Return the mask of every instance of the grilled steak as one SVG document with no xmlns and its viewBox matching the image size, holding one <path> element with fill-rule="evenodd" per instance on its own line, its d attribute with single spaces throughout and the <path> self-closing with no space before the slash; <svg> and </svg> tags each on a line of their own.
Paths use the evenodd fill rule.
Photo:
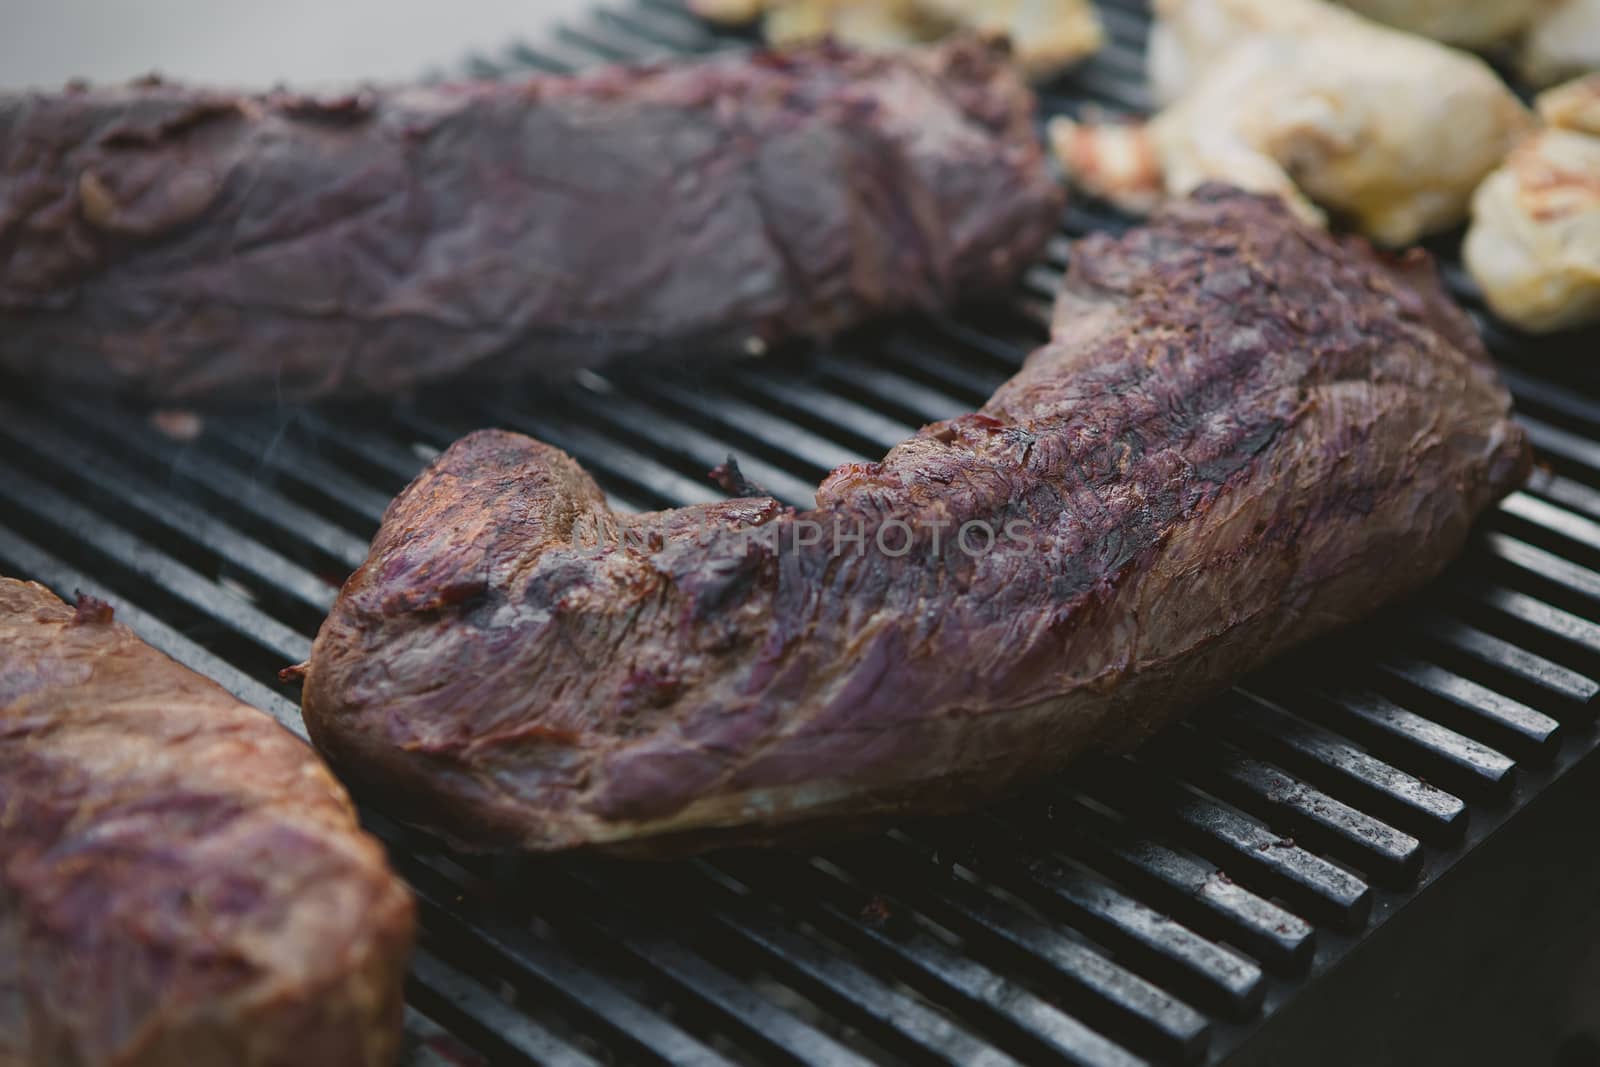
<svg viewBox="0 0 1600 1067">
<path fill-rule="evenodd" d="M 38 585 L 0 578 L 0 932 L 0 1065 L 103 1067 L 374 1067 L 392 1062 L 398 1050 L 405 965 L 412 938 L 413 903 L 376 843 L 359 829 L 348 798 L 310 749 L 266 716 L 173 662 L 112 621 L 109 605 L 82 597 L 75 611 Z"/>
<path fill-rule="evenodd" d="M 578 77 L 375 91 L 326 101 L 285 94 L 249 97 L 160 85 L 0 96 L 0 369 L 168 399 L 385 393 L 455 374 L 491 379 L 560 374 L 620 357 L 750 348 L 797 335 L 825 336 L 876 314 L 935 307 L 1007 283 L 1041 248 L 1057 222 L 1061 193 L 1048 175 L 1032 123 L 1033 100 L 999 46 L 970 37 L 894 57 L 853 53 L 835 46 L 716 58 L 693 65 L 606 70 Z"/>
<path fill-rule="evenodd" d="M 1467 320 L 1443 297 L 1425 255 L 1393 262 L 1299 222 L 1279 202 L 1210 186 L 1123 237 L 1092 236 L 1076 245 L 1049 341 L 978 413 L 929 426 L 876 462 L 833 471 L 803 514 L 758 497 L 643 515 L 612 514 L 593 481 L 563 452 L 513 433 L 479 432 L 454 445 L 392 503 L 366 562 L 346 584 L 312 651 L 303 705 L 314 742 L 346 773 L 462 845 L 546 850 L 588 845 L 657 853 L 727 841 L 767 840 L 801 824 L 866 824 L 909 813 L 953 809 L 1054 770 L 1085 749 L 1123 750 L 1278 652 L 1406 593 L 1439 571 L 1461 547 L 1475 516 L 1525 477 L 1531 457 L 1504 390 Z"/>
</svg>

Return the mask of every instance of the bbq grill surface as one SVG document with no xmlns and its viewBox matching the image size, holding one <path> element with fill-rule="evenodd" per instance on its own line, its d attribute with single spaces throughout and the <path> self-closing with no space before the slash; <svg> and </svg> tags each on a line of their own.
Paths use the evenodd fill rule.
<svg viewBox="0 0 1600 1067">
<path fill-rule="evenodd" d="M 1600 872 L 1588 824 L 1600 787 L 1593 705 L 1600 683 L 1600 451 L 1594 332 L 1532 342 L 1487 322 L 1448 240 L 1436 243 L 1454 291 L 1482 321 L 1541 455 L 1542 469 L 1489 519 L 1464 560 L 1420 598 L 1252 679 L 1131 758 L 1094 762 L 995 809 L 809 852 L 729 852 L 675 864 L 463 858 L 369 810 L 364 814 L 420 897 L 423 935 L 411 980 L 410 1063 L 1076 1063 L 1551 1062 L 1590 1062 L 1600 1030 Z M 1071 236 L 1129 222 L 1080 198 L 1048 256 L 1007 303 L 947 320 L 905 322 L 853 335 L 833 349 L 683 369 L 589 373 L 571 387 L 442 392 L 390 406 L 209 413 L 192 441 L 157 431 L 145 411 L 0 378 L 0 572 L 103 595 L 144 638 L 305 734 L 279 667 L 301 661 L 340 581 L 359 563 L 388 499 L 455 437 L 487 425 L 524 431 L 568 450 L 593 472 L 619 507 L 646 510 L 717 498 L 704 473 L 732 452 L 750 480 L 799 507 L 833 465 L 875 459 L 923 423 L 974 410 L 1040 340 Z M 486 78 L 674 56 L 748 44 L 707 30 L 671 0 L 606 7 L 548 43 L 473 62 Z M 1043 93 L 1044 112 L 1143 109 L 1144 11 L 1135 3 L 1102 3 L 1111 43 L 1097 59 Z"/>
</svg>

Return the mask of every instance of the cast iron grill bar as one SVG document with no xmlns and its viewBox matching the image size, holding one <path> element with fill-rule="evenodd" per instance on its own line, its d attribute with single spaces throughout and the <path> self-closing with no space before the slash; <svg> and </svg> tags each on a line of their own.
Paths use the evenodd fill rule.
<svg viewBox="0 0 1600 1067">
<path fill-rule="evenodd" d="M 424 1014 L 413 1004 L 407 1004 L 404 1023 L 405 1037 L 400 1060 L 409 1067 L 461 1067 L 468 1064 L 476 1064 L 478 1057 L 445 1028 Z"/>
<path fill-rule="evenodd" d="M 528 922 L 512 918 L 507 908 L 494 906 L 481 881 L 448 858 L 425 849 L 397 851 L 396 862 L 416 893 L 426 922 L 439 931 L 442 943 L 453 943 L 462 955 L 475 957 L 479 969 L 513 982 L 545 1003 L 561 1002 L 569 1009 L 568 1020 L 576 1026 L 580 1020 L 609 1047 L 618 1049 L 628 1062 L 646 1061 L 709 1067 L 722 1067 L 730 1061 L 633 996 L 565 948 L 540 937 Z"/>
<path fill-rule="evenodd" d="M 1403 690 L 1428 703 L 1447 722 L 1455 721 L 1464 732 L 1521 754 L 1525 759 L 1544 760 L 1552 756 L 1561 738 L 1561 725 L 1554 719 L 1484 686 L 1433 663 L 1406 656 L 1390 656 L 1380 661 L 1378 685 L 1392 697 Z"/>
<path fill-rule="evenodd" d="M 643 4 L 625 11 L 609 7 L 597 9 L 594 15 L 595 21 L 607 32 L 658 43 L 679 54 L 708 52 L 730 46 L 731 40 L 710 33 L 697 22 L 661 18 Z"/>
<path fill-rule="evenodd" d="M 1010 1054 L 1027 1063 L 1062 1061 L 1098 1067 L 1145 1062 L 1091 1028 L 994 970 L 936 937 L 920 916 L 904 914 L 890 925 L 901 906 L 886 894 L 865 892 L 816 861 L 777 864 L 740 853 L 717 857 L 715 866 L 755 891 L 788 901 L 792 913 L 853 950 L 891 968 L 901 980 L 970 1019 Z"/>
<path fill-rule="evenodd" d="M 94 558 L 136 576 L 152 590 L 162 592 L 197 613 L 226 626 L 240 640 L 252 643 L 266 655 L 288 664 L 303 660 L 311 649 L 309 640 L 238 596 L 101 517 L 72 498 L 0 460 L 0 501 L 14 521 L 31 520 L 54 537 L 76 540 L 91 550 Z"/>
<path fill-rule="evenodd" d="M 724 461 L 729 454 L 728 444 L 688 422 L 614 392 L 598 395 L 588 388 L 571 389 L 572 406 L 593 426 L 602 427 L 616 439 L 644 449 L 652 447 L 647 435 L 653 431 L 660 436 L 659 448 L 673 460 L 675 468 L 684 473 L 692 471 L 702 475 Z M 740 469 L 748 479 L 784 501 L 804 500 L 812 495 L 814 484 L 757 456 L 747 455 L 739 460 Z"/>
<path fill-rule="evenodd" d="M 273 537 L 273 546 L 283 551 L 286 544 L 313 551 L 320 565 L 347 573 L 360 565 L 367 552 L 367 540 L 290 500 L 260 478 L 256 469 L 240 471 L 228 468 L 208 451 L 176 444 L 151 431 L 148 425 L 111 406 L 53 399 L 58 421 L 74 428 L 81 440 L 94 440 L 104 453 L 126 463 L 136 456 L 142 469 L 165 472 L 173 487 L 198 492 L 200 505 L 219 515 L 232 516 L 259 535 Z M 17 405 L 7 404 L 7 419 L 17 411 Z"/>
<path fill-rule="evenodd" d="M 540 888 L 540 903 L 593 930 L 649 970 L 663 977 L 721 1018 L 723 1026 L 759 1048 L 762 1057 L 793 1063 L 860 1065 L 869 1062 L 857 1053 L 705 958 L 702 947 L 704 916 L 667 911 L 660 916 L 668 922 L 650 921 L 655 915 L 627 898 L 639 893 L 636 878 L 625 888 L 587 874 L 581 865 L 573 865 L 554 878 L 541 871 L 545 881 Z"/>
<path fill-rule="evenodd" d="M 1421 869 L 1422 849 L 1418 839 L 1358 810 L 1265 761 L 1251 757 L 1226 742 L 1212 739 L 1181 727 L 1146 746 L 1143 755 L 1175 777 L 1188 777 L 1211 793 L 1269 825 L 1284 827 L 1286 838 L 1338 857 L 1390 885 L 1413 884 Z"/>
<path fill-rule="evenodd" d="M 112 469 L 97 450 L 59 431 L 50 423 L 11 407 L 0 424 L 0 432 L 19 449 L 31 445 L 34 456 L 50 461 L 58 472 L 68 470 L 94 492 L 114 500 L 118 507 L 203 551 L 212 551 L 240 574 L 252 580 L 255 591 L 275 595 L 287 594 L 296 605 L 316 612 L 318 622 L 335 601 L 332 587 L 284 556 L 237 531 L 186 500 L 132 471 Z"/>
<path fill-rule="evenodd" d="M 606 34 L 604 24 L 595 16 L 591 16 L 599 32 L 595 36 L 570 26 L 559 27 L 556 33 L 557 40 L 573 48 L 617 62 L 649 63 L 671 57 L 677 50 L 649 38 L 631 35 L 625 38 Z"/>
<path fill-rule="evenodd" d="M 681 409 L 685 417 L 715 428 L 716 432 L 742 444 L 749 454 L 774 455 L 787 451 L 790 461 L 803 463 L 803 472 L 819 477 L 839 464 L 865 458 L 865 454 L 849 450 L 837 443 L 726 392 L 697 389 L 669 379 L 639 384 L 638 395 L 648 403 L 661 407 Z M 807 497 L 814 490 L 814 486 L 807 486 Z"/>
<path fill-rule="evenodd" d="M 568 74 L 603 61 L 603 57 L 591 57 L 587 59 L 554 39 L 545 39 L 536 48 L 524 42 L 512 45 L 507 51 L 507 57 L 518 65 L 545 73 Z M 495 77 L 504 77 L 511 72 L 500 66 L 495 73 Z M 485 59 L 478 59 L 485 66 L 491 66 L 491 61 Z"/>
<path fill-rule="evenodd" d="M 1581 482 L 1546 470 L 1540 470 L 1535 472 L 1526 488 L 1529 493 L 1581 515 L 1591 518 L 1600 514 L 1600 491 Z"/>
<path fill-rule="evenodd" d="M 1240 694 L 1241 700 L 1225 699 L 1203 713 L 1205 725 L 1249 749 L 1257 747 L 1277 757 L 1284 765 L 1314 783 L 1426 841 L 1452 841 L 1464 832 L 1468 813 L 1463 800 L 1380 759 L 1358 745 L 1321 726 L 1292 716 L 1281 706 Z"/>
<path fill-rule="evenodd" d="M 941 866 L 936 851 L 931 857 L 912 832 L 898 832 L 865 845 L 843 846 L 826 854 L 837 867 L 886 890 L 966 941 L 983 944 L 985 953 L 1020 961 L 1020 973 L 1035 975 L 1035 984 L 1064 997 L 1063 980 L 1081 995 L 1070 1007 L 1095 1019 L 1113 1037 L 1140 1052 L 1191 1062 L 1203 1053 L 1211 1032 L 1207 1018 L 1187 1003 L 1118 964 L 1093 947 L 1064 934 Z"/>
<path fill-rule="evenodd" d="M 1022 799 L 984 817 L 1003 819 L 1004 830 L 1033 852 L 1060 851 L 1100 871 L 1216 941 L 1236 945 L 1267 968 L 1283 974 L 1302 974 L 1310 964 L 1315 944 L 1315 927 L 1293 913 L 1236 883 L 1212 864 L 1147 837 L 1140 837 L 1132 826 L 1114 819 L 1103 807 L 1080 795 Z"/>
<path fill-rule="evenodd" d="M 892 419 L 852 400 L 820 388 L 805 380 L 778 381 L 769 375 L 737 374 L 731 378 L 737 391 L 745 400 L 759 402 L 764 408 L 788 415 L 793 420 L 821 432 L 838 434 L 845 444 L 858 450 L 858 455 L 880 457 L 917 431 L 921 424 Z"/>
<path fill-rule="evenodd" d="M 418 473 L 419 465 L 437 457 L 439 450 L 417 441 L 407 441 L 394 430 L 388 431 L 389 436 L 379 436 L 375 433 L 345 434 L 330 416 L 310 410 L 298 412 L 297 422 L 305 427 L 323 456 L 337 463 L 352 475 L 381 489 L 392 487 L 397 491 Z"/>
<path fill-rule="evenodd" d="M 1600 557 L 1600 524 L 1568 509 L 1522 492 L 1517 492 L 1508 497 L 1502 507 L 1501 526 L 1511 531 L 1530 531 L 1533 536 L 1553 543 L 1571 558 L 1592 561 Z M 1540 479 L 1546 492 L 1556 491 L 1570 500 L 1581 487 L 1557 477 Z"/>
<path fill-rule="evenodd" d="M 906 380 L 915 383 L 924 381 L 961 399 L 965 410 L 974 410 L 987 400 L 995 387 L 1006 378 L 1003 371 L 991 372 L 956 358 L 961 355 L 972 356 L 973 352 L 952 352 L 948 333 L 931 324 L 918 324 L 884 339 L 878 357 L 881 364 Z M 930 352 L 938 354 L 930 360 Z"/>
<path fill-rule="evenodd" d="M 1499 681 L 1510 695 L 1526 694 L 1525 701 L 1582 715 L 1600 690 L 1600 685 L 1585 675 L 1434 609 L 1420 614 L 1415 619 L 1422 643 L 1464 672 L 1482 673 L 1489 680 Z"/>
<path fill-rule="evenodd" d="M 681 472 L 653 457 L 635 451 L 611 434 L 572 423 L 563 423 L 550 437 L 551 443 L 559 443 L 570 452 L 594 458 L 596 467 L 610 472 L 615 477 L 644 489 L 663 506 L 712 502 L 725 496 L 714 488 L 701 472 L 698 479 Z M 528 416 L 503 405 L 497 405 L 489 410 L 499 425 L 537 435 L 545 433 L 549 424 L 549 419 Z"/>
<path fill-rule="evenodd" d="M 1476 580 L 1463 583 L 1460 608 L 1476 620 L 1494 627 L 1520 643 L 1532 646 L 1550 646 L 1550 654 L 1578 663 L 1591 677 L 1600 673 L 1600 626 L 1524 593 Z"/>
<path fill-rule="evenodd" d="M 1519 408 L 1525 414 L 1547 423 L 1552 427 L 1572 431 L 1580 435 L 1600 436 L 1600 402 L 1591 391 L 1579 391 L 1548 378 L 1536 376 L 1514 366 L 1503 368 L 1503 376 L 1518 399 Z M 1580 344 L 1586 335 L 1579 336 Z"/>
<path fill-rule="evenodd" d="M 491 1062 L 836 1062 L 849 1055 L 918 1061 L 1111 1063 L 1221 1056 L 1258 1014 L 1267 977 L 1321 972 L 1346 942 L 1319 942 L 1313 918 L 1342 931 L 1361 927 L 1372 898 L 1402 899 L 1416 859 L 1453 863 L 1472 800 L 1496 801 L 1473 819 L 1501 820 L 1522 758 L 1566 760 L 1594 745 L 1588 721 L 1600 666 L 1600 462 L 1600 406 L 1522 370 L 1507 375 L 1553 470 L 1509 501 L 1467 559 L 1433 590 L 1381 670 L 1345 691 L 1358 642 L 1335 642 L 1333 669 L 1255 682 L 1183 727 L 1195 753 L 1186 762 L 1157 748 L 1100 785 L 1093 767 L 986 814 L 924 826 L 815 859 L 737 854 L 666 868 L 681 910 L 628 914 L 641 889 L 626 867 L 482 865 L 365 812 L 422 898 L 424 938 L 409 1023 L 415 1063 L 452 1059 L 426 1041 L 438 1021 Z M 728 369 L 586 375 L 554 401 L 532 390 L 341 414 L 296 411 L 210 418 L 198 442 L 172 442 L 123 407 L 67 397 L 0 398 L 0 562 L 7 571 L 104 596 L 146 638 L 304 733 L 296 711 L 271 676 L 306 647 L 333 586 L 365 556 L 365 541 L 394 491 L 460 433 L 493 423 L 526 430 L 576 454 L 622 508 L 663 507 L 718 497 L 703 471 L 732 451 L 753 480 L 804 507 L 820 474 L 844 461 L 874 459 L 920 424 L 972 409 L 1044 338 L 1045 307 L 1069 255 L 1059 238 L 1011 306 L 857 335 L 802 361 L 782 354 Z M 597 14 L 547 48 L 514 47 L 479 71 L 574 68 L 615 57 L 728 47 L 739 39 L 707 30 L 670 0 Z M 1129 111 L 1142 107 L 1143 12 L 1102 4 L 1113 39 L 1106 53 L 1050 89 L 1044 109 L 1096 100 Z M 1065 235 L 1126 227 L 1127 220 L 1080 198 L 1064 217 Z M 1129 796 L 1128 775 L 1160 787 Z M 1454 268 L 1451 282 L 1470 300 L 1470 283 Z M 1491 329 L 1502 350 L 1519 339 Z M 698 933 L 687 941 L 672 913 Z"/>
<path fill-rule="evenodd" d="M 1587 618 L 1600 617 L 1600 573 L 1565 559 L 1555 553 L 1506 534 L 1491 531 L 1482 538 L 1482 545 L 1494 562 L 1508 571 L 1515 572 L 1522 583 L 1526 583 L 1525 591 L 1539 591 L 1554 604 Z"/>
<path fill-rule="evenodd" d="M 1247 1017 L 1260 1006 L 1265 988 L 1261 969 L 1253 961 L 1204 937 L 1140 901 L 1082 865 L 1057 856 L 1033 853 L 1024 837 L 1008 824 L 984 826 L 985 833 L 963 832 L 970 823 L 956 822 L 920 830 L 932 840 L 924 846 L 929 855 L 948 855 L 1000 887 L 1105 944 L 1159 984 L 1172 986 L 1180 997 L 1237 1019 Z"/>
<path fill-rule="evenodd" d="M 565 1067 L 599 1067 L 599 1061 L 487 991 L 463 973 L 440 960 L 424 947 L 415 952 L 407 991 L 414 1004 L 442 1020 L 447 1020 L 477 1047 L 485 1049 L 498 1064 L 514 1057 L 526 1062 Z"/>
<path fill-rule="evenodd" d="M 830 388 L 847 391 L 885 411 L 916 424 L 957 416 L 971 410 L 972 405 L 966 400 L 867 364 L 858 358 L 848 358 L 826 353 L 818 355 L 815 365 L 825 372 L 824 378 Z"/>
<path fill-rule="evenodd" d="M 1427 769 L 1428 777 L 1456 791 L 1503 799 L 1515 779 L 1515 761 L 1501 752 L 1406 709 L 1369 690 L 1334 686 L 1327 688 L 1313 688 L 1306 694 L 1331 713 L 1343 730 L 1378 753 L 1390 753 L 1394 760 Z M 1301 702 L 1302 713 L 1311 711 L 1309 702 Z M 1268 694 L 1282 691 L 1267 689 Z"/>
<path fill-rule="evenodd" d="M 1087 766 L 1082 775 L 1092 797 L 1169 832 L 1237 877 L 1247 870 L 1268 895 L 1285 900 L 1307 917 L 1345 931 L 1359 930 L 1371 912 L 1371 890 L 1361 879 L 1225 803 L 1203 793 L 1191 783 L 1162 775 L 1141 761 L 1125 758 Z"/>
<path fill-rule="evenodd" d="M 974 1063 L 1015 1064 L 1010 1057 L 956 1026 L 920 1000 L 881 981 L 835 946 L 794 932 L 781 912 L 712 868 L 691 863 L 659 873 L 679 896 L 694 895 L 709 904 L 707 916 L 760 952 L 767 964 L 786 982 L 866 1034 L 894 1054 L 951 1065 Z"/>
<path fill-rule="evenodd" d="M 243 420 L 221 419 L 215 430 L 215 441 L 242 464 L 248 464 L 253 457 L 270 470 L 279 484 L 293 488 L 297 497 L 308 502 L 323 513 L 338 515 L 350 529 L 371 529 L 380 521 L 389 502 L 389 495 L 359 482 L 308 449 L 303 448 L 285 435 Z"/>
<path fill-rule="evenodd" d="M 1545 456 L 1552 469 L 1573 471 L 1578 477 L 1593 477 L 1600 468 L 1600 444 L 1577 433 L 1524 414 L 1522 420 L 1533 443 Z"/>
</svg>

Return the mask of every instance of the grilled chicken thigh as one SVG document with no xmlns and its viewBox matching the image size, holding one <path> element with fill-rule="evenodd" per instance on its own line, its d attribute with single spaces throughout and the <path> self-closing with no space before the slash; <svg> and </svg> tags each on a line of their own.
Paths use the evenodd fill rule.
<svg viewBox="0 0 1600 1067">
<path fill-rule="evenodd" d="M 1528 331 L 1545 332 L 1600 319 L 1600 75 L 1593 75 L 1540 96 L 1537 109 L 1548 126 L 1519 144 L 1504 165 L 1483 182 L 1473 201 L 1473 223 L 1463 247 L 1466 263 L 1496 314 Z"/>
<path fill-rule="evenodd" d="M 1532 24 L 1522 42 L 1517 62 L 1518 71 L 1525 79 L 1538 85 L 1548 85 L 1593 72 L 1600 72 L 1600 0 L 1555 0 Z"/>
<path fill-rule="evenodd" d="M 1564 86 L 1546 91 L 1535 102 L 1540 119 L 1548 126 L 1600 136 L 1600 73 L 1572 81 Z"/>
<path fill-rule="evenodd" d="M 1521 33 L 1542 14 L 1556 5 L 1552 0 L 1342 0 L 1348 7 L 1372 19 L 1400 29 L 1466 48 L 1484 48 L 1501 43 Z"/>
<path fill-rule="evenodd" d="M 1391 26 L 1465 48 L 1486 49 L 1509 44 L 1518 45 L 1517 68 L 1523 79 L 1536 85 L 1549 85 L 1600 69 L 1600 0 L 1344 0 L 1345 5 L 1375 20 Z"/>
<path fill-rule="evenodd" d="M 1211 179 L 1282 196 L 1304 219 L 1323 221 L 1325 208 L 1385 244 L 1401 245 L 1461 221 L 1478 182 L 1501 161 L 1531 120 L 1524 108 L 1487 65 L 1473 56 L 1388 28 L 1319 0 L 1159 0 L 1150 53 L 1152 87 L 1167 108 L 1144 126 L 1084 125 L 1060 118 L 1051 125 L 1052 143 L 1066 171 L 1077 184 L 1133 210 L 1145 210 L 1164 195 L 1183 195 Z"/>
<path fill-rule="evenodd" d="M 706 18 L 740 25 L 764 15 L 763 33 L 777 44 L 830 35 L 851 44 L 888 47 L 933 40 L 959 29 L 972 29 L 1009 36 L 1018 61 L 1032 77 L 1047 78 L 1096 51 L 1102 43 L 1104 30 L 1090 0 L 689 0 L 691 9 Z"/>
</svg>

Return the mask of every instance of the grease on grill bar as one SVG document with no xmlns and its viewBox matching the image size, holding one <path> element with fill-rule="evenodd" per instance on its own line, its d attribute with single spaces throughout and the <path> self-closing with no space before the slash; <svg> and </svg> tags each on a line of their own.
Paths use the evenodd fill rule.
<svg viewBox="0 0 1600 1067">
<path fill-rule="evenodd" d="M 1548 469 L 1495 515 L 1467 558 L 1418 603 L 1266 672 L 1134 758 L 1100 762 L 982 814 L 921 824 L 815 855 L 740 852 L 645 868 L 608 860 L 492 861 L 454 857 L 374 811 L 365 814 L 420 897 L 424 947 L 412 972 L 410 1063 L 1190 1063 L 1219 1061 L 1327 979 L 1329 971 L 1432 886 L 1596 746 L 1592 705 L 1600 670 L 1600 470 L 1600 405 L 1548 369 L 1583 343 L 1532 348 L 1495 327 L 1489 333 Z M 1052 291 L 1067 252 L 1059 241 L 1014 308 L 956 321 L 907 323 L 848 340 L 849 353 L 773 359 L 765 367 L 585 380 L 556 398 L 510 392 L 383 409 L 212 416 L 197 442 L 168 440 L 133 411 L 73 397 L 0 388 L 0 570 L 105 597 L 144 638 L 304 733 L 274 673 L 302 656 L 338 581 L 361 561 L 381 508 L 426 460 L 461 434 L 487 424 L 523 430 L 573 451 L 621 508 L 660 508 L 716 496 L 703 472 L 733 450 L 748 476 L 800 506 L 828 467 L 877 456 L 920 424 L 969 410 L 1014 370 L 1041 332 L 1036 303 Z M 618 1 L 544 47 L 518 47 L 476 65 L 487 76 L 714 49 L 738 42 L 710 33 L 668 0 Z M 1110 40 L 1103 54 L 1044 94 L 1046 108 L 1141 107 L 1144 16 L 1137 4 L 1102 3 Z M 1124 225 L 1095 205 L 1074 204 L 1066 233 Z"/>
</svg>

